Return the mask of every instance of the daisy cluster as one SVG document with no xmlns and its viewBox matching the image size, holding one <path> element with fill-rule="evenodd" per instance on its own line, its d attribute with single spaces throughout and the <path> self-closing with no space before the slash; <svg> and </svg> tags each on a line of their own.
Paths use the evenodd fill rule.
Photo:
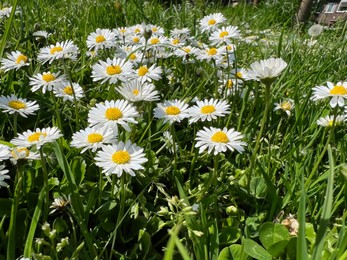
<svg viewBox="0 0 347 260">
<path fill-rule="evenodd" d="M 243 84 L 247 81 L 261 82 L 270 85 L 282 72 L 288 64 L 280 58 L 271 58 L 254 62 L 247 68 L 236 67 L 235 52 L 237 43 L 241 37 L 241 33 L 237 26 L 228 24 L 227 20 L 220 12 L 204 16 L 199 22 L 200 35 L 192 36 L 189 28 L 174 29 L 167 33 L 161 26 L 145 23 L 111 29 L 97 29 L 89 34 L 86 40 L 87 49 L 82 50 L 71 40 L 67 40 L 51 43 L 51 35 L 44 31 L 37 31 L 32 36 L 44 39 L 47 44 L 38 50 L 37 57 L 29 57 L 23 52 L 17 49 L 9 53 L 1 61 L 1 69 L 5 72 L 29 71 L 34 62 L 40 64 L 40 70 L 28 75 L 31 94 L 47 98 L 51 98 L 56 112 L 60 102 L 69 101 L 76 114 L 76 121 L 80 120 L 79 109 L 88 109 L 83 129 L 78 128 L 72 135 L 69 146 L 81 149 L 81 154 L 88 150 L 92 153 L 97 166 L 101 167 L 104 174 L 121 176 L 124 172 L 133 176 L 137 170 L 143 170 L 147 160 L 144 149 L 135 143 L 136 139 L 132 133 L 136 130 L 136 126 L 146 118 L 142 112 L 147 111 L 151 112 L 147 119 L 153 118 L 173 129 L 185 120 L 197 129 L 193 144 L 200 153 L 216 154 L 235 150 L 242 154 L 247 144 L 243 141 L 244 135 L 232 128 L 227 127 L 228 123 L 222 118 L 230 118 L 231 99 L 236 96 L 242 98 L 244 94 Z M 162 85 L 179 83 L 185 87 L 185 80 L 181 79 L 174 67 L 170 69 L 166 67 L 166 60 L 174 61 L 184 66 L 188 72 L 190 66 L 196 63 L 204 64 L 211 69 L 211 78 L 215 77 L 215 88 L 213 93 L 197 93 L 198 97 L 177 97 L 184 93 L 176 92 L 172 98 Z M 63 136 L 61 124 L 55 122 L 56 126 L 33 130 L 28 130 L 14 137 L 11 142 L 20 152 L 16 153 L 17 158 L 36 159 L 38 150 L 45 144 L 58 139 Z M 0 96 L 0 108 L 2 112 L 11 114 L 15 118 L 19 115 L 23 117 L 32 116 L 40 110 L 38 102 L 13 94 Z M 98 100 L 90 106 L 86 105 L 88 100 L 83 83 L 79 84 L 73 70 L 84 54 L 90 65 L 90 82 L 108 96 L 107 100 Z M 275 105 L 277 109 L 282 109 L 289 115 L 294 103 L 289 99 Z M 165 131 L 164 140 L 175 139 Z M 175 144 L 170 150 L 175 152 Z M 177 140 L 171 140 L 172 145 Z M 155 101 L 155 108 L 151 107 Z"/>
</svg>

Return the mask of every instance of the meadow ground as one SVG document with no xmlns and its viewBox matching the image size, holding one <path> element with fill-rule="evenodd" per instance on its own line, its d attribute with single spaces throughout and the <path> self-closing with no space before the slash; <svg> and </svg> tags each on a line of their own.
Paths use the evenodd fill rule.
<svg viewBox="0 0 347 260">
<path fill-rule="evenodd" d="M 332 27 L 313 26 L 313 21 L 301 26 L 293 24 L 297 5 L 290 1 L 265 1 L 256 7 L 241 2 L 234 7 L 201 0 L 191 1 L 95 1 L 12 0 L 0 5 L 0 59 L 0 259 L 347 259 L 346 213 L 347 187 L 345 100 L 347 96 L 346 62 L 347 22 L 339 22 Z"/>
</svg>

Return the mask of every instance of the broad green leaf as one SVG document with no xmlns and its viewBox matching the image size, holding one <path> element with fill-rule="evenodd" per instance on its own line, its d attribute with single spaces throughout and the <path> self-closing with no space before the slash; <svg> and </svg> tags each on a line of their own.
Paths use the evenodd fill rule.
<svg viewBox="0 0 347 260">
<path fill-rule="evenodd" d="M 250 192 L 255 198 L 260 199 L 265 197 L 266 196 L 266 192 L 267 188 L 266 184 L 263 178 L 259 177 L 254 177 L 250 182 Z"/>
<path fill-rule="evenodd" d="M 227 227 L 222 229 L 219 235 L 220 244 L 232 244 L 238 241 L 241 235 L 241 231 L 239 228 L 233 227 Z"/>
<path fill-rule="evenodd" d="M 248 258 L 247 256 L 243 254 L 242 250 L 242 246 L 238 244 L 233 244 L 235 245 L 232 245 L 223 249 L 220 253 L 218 260 L 243 260 Z"/>
<path fill-rule="evenodd" d="M 270 254 L 274 257 L 278 257 L 280 255 L 284 252 L 287 245 L 289 241 L 290 240 L 283 240 L 276 243 L 275 243 L 267 249 Z"/>
<path fill-rule="evenodd" d="M 71 166 L 72 173 L 74 174 L 76 185 L 80 185 L 84 179 L 86 171 L 86 164 L 83 158 L 79 157 L 77 157 L 72 161 Z"/>
<path fill-rule="evenodd" d="M 245 253 L 254 258 L 260 260 L 271 260 L 272 258 L 271 254 L 267 252 L 264 248 L 254 241 L 250 239 L 244 239 L 243 241 Z"/>
<path fill-rule="evenodd" d="M 284 225 L 270 222 L 266 222 L 260 227 L 259 234 L 259 238 L 265 248 L 268 249 L 273 245 L 281 241 L 288 241 L 290 238 L 289 232 L 287 228 Z"/>
</svg>

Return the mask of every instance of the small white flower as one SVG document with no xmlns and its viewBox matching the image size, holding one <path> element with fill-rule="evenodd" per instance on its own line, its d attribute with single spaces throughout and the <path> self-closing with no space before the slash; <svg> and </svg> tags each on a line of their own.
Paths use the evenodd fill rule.
<svg viewBox="0 0 347 260">
<path fill-rule="evenodd" d="M 212 121 L 210 120 L 215 119 L 218 117 L 223 117 L 228 114 L 230 113 L 230 107 L 227 103 L 226 101 L 214 99 L 209 99 L 211 100 L 206 99 L 202 101 L 196 101 L 197 105 L 193 106 L 188 109 L 189 117 L 190 117 L 189 122 L 192 123 L 199 121 Z"/>
<path fill-rule="evenodd" d="M 28 149 L 25 147 L 12 147 L 10 153 L 10 160 L 12 164 L 16 165 L 18 160 L 39 160 L 40 158 L 40 156 L 38 152 L 33 152 Z"/>
<path fill-rule="evenodd" d="M 148 161 L 143 151 L 144 149 L 128 141 L 125 143 L 121 141 L 118 144 L 103 146 L 102 150 L 97 153 L 96 159 L 96 165 L 104 169 L 101 171 L 107 175 L 116 174 L 119 178 L 124 172 L 130 174 L 131 176 L 135 176 L 135 171 L 144 169 L 142 164 Z"/>
<path fill-rule="evenodd" d="M 89 50 L 94 49 L 96 52 L 100 49 L 104 49 L 114 47 L 115 45 L 116 36 L 115 33 L 108 29 L 101 29 L 99 28 L 95 31 L 88 35 L 86 43 Z"/>
<path fill-rule="evenodd" d="M 124 82 L 132 78 L 133 78 L 134 74 L 133 69 L 133 64 L 125 60 L 126 59 L 115 58 L 112 60 L 108 58 L 107 58 L 106 62 L 104 61 L 100 61 L 92 67 L 92 75 L 93 81 L 101 81 L 102 84 L 109 80 L 109 83 L 116 83 L 118 80 Z"/>
<path fill-rule="evenodd" d="M 188 105 L 184 102 L 177 99 L 173 100 L 167 101 L 165 101 L 162 103 L 157 104 L 157 108 L 154 109 L 154 116 L 155 118 L 164 119 L 164 123 L 168 122 L 171 124 L 175 122 L 179 122 L 184 119 L 188 117 Z"/>
<path fill-rule="evenodd" d="M 142 65 L 144 66 L 140 66 L 136 71 L 136 75 L 138 79 L 142 82 L 149 81 L 147 82 L 158 81 L 162 76 L 161 77 L 162 72 L 162 68 L 159 66 L 152 65 L 152 66 L 148 68 L 146 65 Z"/>
<path fill-rule="evenodd" d="M 8 159 L 10 155 L 10 151 L 8 146 L 0 144 L 0 161 Z"/>
<path fill-rule="evenodd" d="M 36 104 L 36 101 L 28 101 L 25 99 L 19 98 L 15 95 L 11 94 L 13 95 L 7 96 L 0 96 L 0 109 L 3 109 L 4 112 L 8 112 L 10 114 L 19 113 L 22 117 L 27 117 L 27 115 L 32 115 L 39 109 L 39 105 Z"/>
<path fill-rule="evenodd" d="M 14 51 L 9 54 L 7 54 L 7 58 L 3 58 L 1 61 L 1 70 L 4 70 L 5 72 L 11 70 L 17 70 L 22 67 L 24 66 L 28 66 L 29 65 L 29 61 L 28 57 L 23 54 L 19 51 Z"/>
<path fill-rule="evenodd" d="M 140 79 L 136 79 L 122 84 L 122 86 L 116 89 L 124 98 L 132 102 L 141 101 L 154 101 L 159 100 L 159 92 L 155 90 L 155 86 L 153 84 L 144 82 L 143 84 Z"/>
<path fill-rule="evenodd" d="M 226 44 L 230 44 L 232 39 L 238 38 L 240 35 L 240 31 L 239 31 L 237 26 L 226 26 L 228 27 L 223 27 L 212 33 L 210 37 L 209 38 L 212 44 L 222 44 L 222 43 Z"/>
<path fill-rule="evenodd" d="M 80 131 L 73 134 L 71 143 L 69 144 L 73 147 L 82 148 L 81 153 L 83 153 L 90 148 L 92 152 L 94 152 L 99 148 L 106 144 L 108 144 L 115 143 L 117 139 L 117 135 L 114 131 L 107 127 L 94 127 L 92 128 L 88 127 L 85 129 Z"/>
<path fill-rule="evenodd" d="M 105 103 L 99 103 L 89 111 L 88 116 L 88 121 L 91 126 L 106 126 L 111 128 L 117 130 L 118 125 L 121 125 L 126 131 L 130 131 L 130 127 L 129 127 L 128 123 L 138 124 L 134 117 L 138 117 L 139 115 L 134 106 L 125 100 L 112 100 L 110 101 L 105 101 Z"/>
<path fill-rule="evenodd" d="M 287 63 L 280 58 L 268 58 L 270 59 L 262 60 L 253 63 L 250 65 L 251 69 L 247 72 L 249 73 L 251 78 L 255 80 L 259 80 L 265 83 L 269 82 L 272 83 L 282 72 L 287 66 Z"/>
<path fill-rule="evenodd" d="M 69 81 L 63 81 L 61 84 L 56 86 L 53 90 L 54 93 L 56 97 L 62 97 L 64 101 L 69 101 L 73 102 L 74 100 L 73 92 L 75 94 L 76 100 L 77 100 L 81 99 L 84 95 L 84 93 L 82 87 L 77 83 L 72 83 L 72 87 Z"/>
<path fill-rule="evenodd" d="M 46 90 L 50 91 L 62 83 L 65 79 L 65 75 L 60 75 L 59 77 L 59 73 L 43 72 L 42 74 L 40 73 L 37 74 L 32 77 L 30 77 L 30 80 L 29 85 L 33 87 L 31 87 L 31 91 L 34 92 L 41 88 L 42 88 L 42 92 L 45 94 Z"/>
<path fill-rule="evenodd" d="M 226 21 L 226 18 L 220 13 L 215 13 L 206 16 L 201 19 L 199 23 L 200 27 L 200 30 L 203 32 L 210 32 L 216 30 L 218 27 L 219 26 Z"/>
<path fill-rule="evenodd" d="M 6 187 L 9 185 L 4 181 L 11 178 L 9 177 L 11 176 L 7 175 L 9 171 L 5 169 L 4 170 L 5 166 L 4 165 L 0 165 L 0 188 L 2 187 Z"/>
<path fill-rule="evenodd" d="M 32 130 L 28 130 L 19 135 L 15 138 L 11 140 L 11 144 L 12 143 L 18 146 L 25 147 L 30 147 L 36 145 L 37 149 L 38 149 L 43 145 L 46 143 L 52 142 L 57 139 L 63 136 L 60 131 L 57 127 L 46 127 L 48 128 L 43 128 L 41 129 L 37 128 L 34 133 Z"/>
<path fill-rule="evenodd" d="M 334 118 L 334 116 L 328 116 L 322 117 L 317 120 L 317 124 L 321 126 L 328 127 L 332 127 Z M 345 121 L 346 117 L 341 115 L 337 115 L 335 121 L 335 125 L 340 125 Z"/>
<path fill-rule="evenodd" d="M 276 103 L 274 104 L 275 106 L 274 111 L 278 110 L 282 110 L 283 111 L 289 116 L 291 115 L 291 111 L 294 107 L 294 101 L 291 99 L 285 99 L 285 100 L 278 102 L 280 103 Z"/>
<path fill-rule="evenodd" d="M 336 85 L 331 82 L 327 82 L 327 86 L 317 86 L 313 88 L 313 95 L 311 99 L 315 101 L 322 99 L 331 97 L 330 104 L 331 107 L 333 108 L 337 106 L 343 107 L 345 104 L 345 100 L 347 97 L 347 82 L 338 82 Z"/>
<path fill-rule="evenodd" d="M 241 154 L 244 150 L 244 146 L 246 146 L 246 143 L 240 140 L 244 137 L 241 133 L 236 131 L 233 129 L 228 130 L 227 128 L 220 129 L 212 127 L 208 128 L 204 126 L 204 129 L 197 132 L 196 138 L 197 142 L 195 147 L 199 147 L 199 153 L 202 153 L 205 149 L 210 155 L 213 151 L 214 156 L 221 152 L 226 152 L 228 149 L 232 151 L 236 150 Z"/>
<path fill-rule="evenodd" d="M 49 62 L 50 65 L 54 60 L 61 59 L 65 59 L 76 60 L 78 55 L 79 51 L 78 47 L 70 40 L 69 40 L 59 43 L 59 42 L 54 45 L 52 45 L 40 49 L 37 59 L 44 64 L 44 63 Z"/>
</svg>

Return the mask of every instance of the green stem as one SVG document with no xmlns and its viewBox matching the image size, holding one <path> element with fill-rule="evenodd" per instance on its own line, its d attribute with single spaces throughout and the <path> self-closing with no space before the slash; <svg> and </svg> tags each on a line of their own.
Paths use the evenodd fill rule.
<svg viewBox="0 0 347 260">
<path fill-rule="evenodd" d="M 11 260 L 16 258 L 15 257 L 15 253 L 16 227 L 16 221 L 17 211 L 19 203 L 19 198 L 22 190 L 21 185 L 22 187 L 22 180 L 21 171 L 22 170 L 18 169 L 15 179 L 15 188 L 13 200 L 11 210 L 11 214 L 9 228 L 8 233 L 9 235 L 7 247 L 7 259 Z"/>
<path fill-rule="evenodd" d="M 18 114 L 16 113 L 14 113 L 13 122 L 13 126 L 14 136 L 17 136 L 17 126 L 18 124 L 17 123 L 18 119 L 17 121 L 18 117 Z"/>
<path fill-rule="evenodd" d="M 271 84 L 266 84 L 265 87 L 265 101 L 264 99 L 265 104 L 265 108 L 263 116 L 261 122 L 261 126 L 257 136 L 256 141 L 255 147 L 251 158 L 250 169 L 248 173 L 248 191 L 250 191 L 250 183 L 253 171 L 255 168 L 256 160 L 258 151 L 260 148 L 260 141 L 263 135 L 264 129 L 265 129 L 268 117 L 268 113 L 270 105 L 270 88 Z"/>
<path fill-rule="evenodd" d="M 39 149 L 40 153 L 41 161 L 43 176 L 44 185 L 45 193 L 44 205 L 43 216 L 43 222 L 46 222 L 48 217 L 49 201 L 49 192 L 48 177 L 48 173 L 45 160 L 44 157 L 43 151 L 43 147 L 42 147 Z"/>
<path fill-rule="evenodd" d="M 334 111 L 334 115 L 332 124 L 327 141 L 323 149 L 309 175 L 305 183 L 305 188 L 307 189 L 313 176 L 316 172 L 327 150 L 328 146 L 331 142 L 331 140 L 334 140 L 334 132 L 337 115 L 338 109 L 338 107 L 335 107 Z"/>
<path fill-rule="evenodd" d="M 53 99 L 54 105 L 54 111 L 56 115 L 56 121 L 58 122 L 56 122 L 59 129 L 62 130 L 62 123 L 59 109 L 57 101 L 55 96 L 54 95 L 53 91 L 51 91 L 52 101 Z"/>
<path fill-rule="evenodd" d="M 201 194 L 197 200 L 197 203 L 200 202 L 205 195 L 209 188 L 212 184 L 213 183 L 214 183 L 215 189 L 216 192 L 217 182 L 218 166 L 219 158 L 219 154 L 216 155 L 214 155 L 214 167 L 212 175 L 209 180 L 207 184 L 204 188 L 204 189 L 201 193 Z"/>
</svg>

